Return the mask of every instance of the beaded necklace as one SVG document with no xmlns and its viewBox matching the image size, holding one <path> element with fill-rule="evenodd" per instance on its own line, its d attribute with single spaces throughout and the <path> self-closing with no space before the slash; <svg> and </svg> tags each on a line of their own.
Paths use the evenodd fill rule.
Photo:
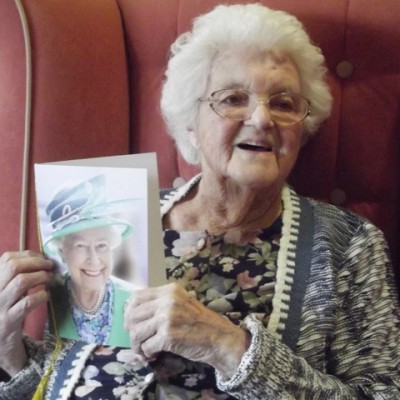
<svg viewBox="0 0 400 400">
<path fill-rule="evenodd" d="M 73 305 L 77 307 L 80 311 L 89 316 L 94 316 L 97 314 L 101 307 L 103 302 L 106 290 L 104 285 L 103 288 L 102 288 L 96 303 L 93 308 L 89 309 L 85 308 L 80 302 L 77 296 L 72 284 L 71 285 L 71 280 L 68 280 L 68 290 L 70 294 Z"/>
</svg>

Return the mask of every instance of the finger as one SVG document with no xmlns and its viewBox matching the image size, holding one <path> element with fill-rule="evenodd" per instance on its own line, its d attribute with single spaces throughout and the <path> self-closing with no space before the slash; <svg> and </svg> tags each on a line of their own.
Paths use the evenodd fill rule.
<svg viewBox="0 0 400 400">
<path fill-rule="evenodd" d="M 150 319 L 153 317 L 158 307 L 158 300 L 156 299 L 136 306 L 132 303 L 125 308 L 124 317 L 125 325 L 125 329 L 129 329 L 129 327 L 134 326 L 139 323 Z"/>
<path fill-rule="evenodd" d="M 145 347 L 146 342 L 139 344 L 132 344 L 131 346 L 131 350 L 135 355 L 136 353 L 136 357 L 144 361 L 150 362 L 155 360 L 161 352 L 162 351 L 154 350 L 149 346 L 146 347 L 146 351 L 145 349 L 144 351 Z"/>
<path fill-rule="evenodd" d="M 155 329 L 149 321 L 152 320 L 157 322 L 159 326 L 165 325 L 170 326 L 175 321 L 181 321 L 183 316 L 191 313 L 190 302 L 198 302 L 182 288 L 178 285 L 167 285 L 156 289 L 141 293 L 138 298 L 132 297 L 129 303 L 125 309 L 124 320 L 124 325 L 126 330 L 133 332 L 138 331 L 138 326 L 147 328 L 148 325 L 154 331 Z M 142 332 L 146 333 L 146 337 L 140 337 L 139 341 L 147 338 L 147 331 L 145 328 Z M 146 302 L 140 303 L 145 299 L 153 299 Z M 191 319 L 190 315 L 186 317 Z M 138 335 L 133 333 L 134 336 Z"/>
<path fill-rule="evenodd" d="M 118 361 L 120 361 L 127 364 L 136 364 L 139 362 L 143 362 L 144 360 L 144 356 L 142 355 L 138 356 L 137 352 L 129 348 L 130 349 L 122 349 L 118 351 L 117 357 Z"/>
<path fill-rule="evenodd" d="M 153 318 L 144 322 L 140 322 L 129 327 L 128 329 L 131 341 L 132 346 L 140 346 L 143 342 L 147 340 L 151 337 L 155 335 L 158 329 L 158 323 L 156 319 L 157 318 Z"/>
<path fill-rule="evenodd" d="M 13 324 L 23 321 L 30 312 L 41 304 L 47 303 L 49 297 L 48 292 L 44 290 L 40 290 L 33 293 L 23 297 L 10 308 L 8 314 L 9 319 Z"/>
<path fill-rule="evenodd" d="M 158 298 L 162 295 L 163 291 L 163 286 L 159 287 L 154 287 L 142 289 L 135 291 L 125 305 L 124 311 L 124 315 L 126 320 L 131 319 L 135 316 L 138 310 L 141 305 L 147 307 L 149 303 Z M 141 315 L 150 315 L 151 313 L 144 311 L 139 311 Z M 147 317 L 143 317 L 139 319 L 141 320 Z"/>
<path fill-rule="evenodd" d="M 152 300 L 157 299 L 162 297 L 166 299 L 168 298 L 173 299 L 180 299 L 178 298 L 186 299 L 190 297 L 187 291 L 180 285 L 176 283 L 171 283 L 161 286 L 142 289 L 134 292 L 127 304 L 126 308 L 129 310 L 138 306 L 138 305 L 146 303 Z"/>
<path fill-rule="evenodd" d="M 34 252 L 29 250 L 24 250 L 26 251 L 10 252 L 6 252 L 1 255 L 0 260 L 0 264 L 7 264 L 9 261 L 16 260 L 32 259 L 34 261 L 38 261 L 45 260 L 50 264 L 49 261 L 43 254 Z"/>
<path fill-rule="evenodd" d="M 27 272 L 32 272 L 42 270 L 49 271 L 53 269 L 53 262 L 44 258 L 42 255 L 28 251 L 22 252 L 5 252 L 0 258 L 0 290 L 2 290 L 13 278 L 19 274 Z"/>
<path fill-rule="evenodd" d="M 180 285 L 176 283 L 171 283 L 156 287 L 151 287 L 142 289 L 135 291 L 131 297 L 130 302 L 134 305 L 138 305 L 157 298 L 175 293 L 179 293 L 179 292 L 187 294 L 186 290 Z"/>
<path fill-rule="evenodd" d="M 156 298 L 160 295 L 160 289 L 163 287 L 149 287 L 151 288 L 147 288 L 136 290 L 134 291 L 128 302 L 127 307 L 134 307 L 152 300 Z"/>
<path fill-rule="evenodd" d="M 140 349 L 141 353 L 143 356 L 147 361 L 151 361 L 157 358 L 160 353 L 164 351 L 169 351 L 168 347 L 163 345 L 164 342 L 162 337 L 157 332 L 156 334 L 152 336 L 140 345 Z"/>
<path fill-rule="evenodd" d="M 142 351 L 140 345 L 131 345 L 130 351 L 131 351 L 133 356 L 132 358 L 136 360 L 144 362 L 144 361 L 148 361 L 146 357 Z"/>
<path fill-rule="evenodd" d="M 136 292 L 133 294 L 127 303 L 124 310 L 124 316 L 127 327 L 152 318 L 157 312 L 162 312 L 162 310 L 167 310 L 177 306 L 183 306 L 188 300 L 192 298 L 180 285 L 174 284 L 170 284 L 159 287 L 144 289 Z"/>
<path fill-rule="evenodd" d="M 141 322 L 130 324 L 126 324 L 126 328 L 129 332 L 130 337 L 131 341 L 131 350 L 142 360 L 149 361 L 153 360 L 154 356 L 154 352 L 149 356 L 145 355 L 142 350 L 142 343 L 149 339 L 151 337 L 155 335 L 157 331 L 157 321 L 154 317 L 152 319 Z"/>
<path fill-rule="evenodd" d="M 143 361 L 148 361 L 141 348 L 141 343 L 134 340 L 132 341 L 131 339 L 131 343 L 130 350 L 134 356 L 135 359 Z"/>
<path fill-rule="evenodd" d="M 37 272 L 23 273 L 19 274 L 10 281 L 0 292 L 0 310 L 5 308 L 7 309 L 14 305 L 15 303 L 31 289 L 33 289 L 41 285 L 48 285 L 52 278 L 54 274 L 43 271 L 39 271 Z"/>
</svg>

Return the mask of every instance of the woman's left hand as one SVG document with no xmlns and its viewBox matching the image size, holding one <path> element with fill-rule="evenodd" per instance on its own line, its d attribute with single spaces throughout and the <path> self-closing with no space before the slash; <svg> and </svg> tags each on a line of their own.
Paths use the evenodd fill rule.
<svg viewBox="0 0 400 400">
<path fill-rule="evenodd" d="M 173 283 L 156 288 L 149 288 L 136 291 L 127 304 L 125 311 L 125 327 L 130 333 L 132 350 L 138 355 L 147 360 L 155 359 L 160 352 L 170 352 L 191 360 L 206 363 L 212 366 L 226 377 L 232 376 L 249 344 L 249 333 L 233 323 L 223 316 L 207 308 L 194 298 L 178 284 Z"/>
</svg>

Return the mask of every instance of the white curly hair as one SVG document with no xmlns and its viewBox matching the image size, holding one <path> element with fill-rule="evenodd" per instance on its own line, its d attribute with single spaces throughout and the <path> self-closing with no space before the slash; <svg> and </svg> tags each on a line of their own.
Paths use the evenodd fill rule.
<svg viewBox="0 0 400 400">
<path fill-rule="evenodd" d="M 304 129 L 306 137 L 316 132 L 323 121 L 331 114 L 332 98 L 326 79 L 325 59 L 320 49 L 312 43 L 301 22 L 293 16 L 285 12 L 268 8 L 260 4 L 237 4 L 235 5 L 219 5 L 210 12 L 195 18 L 191 32 L 187 32 L 178 37 L 171 47 L 171 55 L 166 69 L 160 104 L 163 117 L 166 123 L 169 134 L 173 137 L 179 150 L 186 161 L 191 164 L 200 164 L 198 150 L 191 145 L 188 133 L 188 127 L 194 126 L 199 99 L 204 95 L 213 61 L 219 53 L 230 50 L 245 49 L 251 52 L 265 53 L 273 49 L 282 51 L 289 56 L 298 68 L 303 96 L 311 102 L 311 113 L 304 121 Z"/>
</svg>

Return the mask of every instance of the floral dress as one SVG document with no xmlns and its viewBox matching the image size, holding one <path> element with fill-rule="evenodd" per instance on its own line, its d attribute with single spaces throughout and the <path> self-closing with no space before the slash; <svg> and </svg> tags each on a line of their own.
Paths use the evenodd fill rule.
<svg viewBox="0 0 400 400">
<path fill-rule="evenodd" d="M 167 274 L 168 280 L 178 282 L 195 295 L 200 302 L 217 312 L 226 315 L 232 322 L 239 324 L 249 313 L 256 314 L 266 325 L 271 312 L 276 276 L 277 257 L 282 226 L 281 217 L 268 229 L 248 234 L 245 238 L 234 232 L 218 236 L 211 235 L 206 232 L 179 232 L 170 230 L 164 231 L 164 239 Z M 110 347 L 100 347 L 93 353 L 84 370 L 74 393 L 76 399 L 113 399 L 130 400 L 143 398 L 149 400 L 155 399 L 182 400 L 209 400 L 213 399 L 226 400 L 234 398 L 217 390 L 214 370 L 210 366 L 190 361 L 181 357 L 166 353 L 149 365 L 129 363 L 126 357 L 128 350 Z"/>
</svg>

